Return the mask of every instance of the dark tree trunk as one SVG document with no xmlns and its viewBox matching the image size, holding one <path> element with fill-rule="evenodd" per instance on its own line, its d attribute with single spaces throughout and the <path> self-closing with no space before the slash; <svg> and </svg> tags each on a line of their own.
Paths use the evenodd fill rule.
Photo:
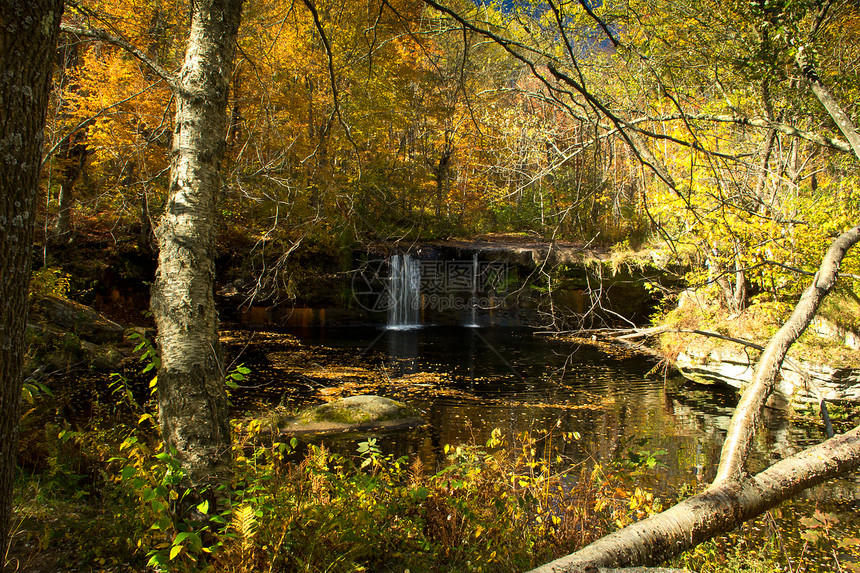
<svg viewBox="0 0 860 573">
<path fill-rule="evenodd" d="M 87 126 L 81 126 L 74 132 L 66 136 L 57 157 L 60 187 L 57 199 L 58 203 L 58 211 L 54 229 L 56 239 L 67 239 L 71 229 L 71 208 L 74 196 L 74 187 L 84 169 L 87 152 Z M 58 59 L 60 67 L 58 93 L 69 89 L 75 90 L 79 87 L 73 82 L 71 71 L 78 67 L 78 46 L 77 39 L 73 38 L 61 51 Z M 60 94 L 60 105 L 59 118 L 68 119 L 69 112 L 68 103 Z"/>
<path fill-rule="evenodd" d="M 215 486 L 228 482 L 231 458 L 227 403 L 218 334 L 218 321 L 214 301 L 214 276 L 216 201 L 221 182 L 219 170 L 224 153 L 227 122 L 228 89 L 243 0 L 197 0 L 192 3 L 192 23 L 184 65 L 179 76 L 168 202 L 156 233 L 159 247 L 159 261 L 156 279 L 152 291 L 152 309 L 157 325 L 162 364 L 158 374 L 159 419 L 166 450 L 173 452 L 185 475 L 183 502 L 174 517 L 180 519 L 199 519 L 192 508 L 203 499 L 215 502 Z"/>
<path fill-rule="evenodd" d="M 59 0 L 1 0 L 0 5 L 0 130 L 0 573 L 3 568 L 8 540 L 20 413 L 21 375 L 25 350 L 24 339 L 36 206 L 35 200 L 41 163 L 43 133 L 63 2 Z"/>
<path fill-rule="evenodd" d="M 71 230 L 71 207 L 74 196 L 73 191 L 75 185 L 84 169 L 87 154 L 86 131 L 81 130 L 69 137 L 60 159 L 61 163 L 60 174 L 60 190 L 58 196 L 58 211 L 55 229 L 55 233 L 58 239 L 62 239 L 68 236 Z"/>
</svg>

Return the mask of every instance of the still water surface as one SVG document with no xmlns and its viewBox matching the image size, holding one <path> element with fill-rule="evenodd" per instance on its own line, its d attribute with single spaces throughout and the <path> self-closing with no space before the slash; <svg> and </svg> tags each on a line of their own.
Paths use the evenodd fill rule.
<svg viewBox="0 0 860 573">
<path fill-rule="evenodd" d="M 413 329 L 387 330 L 381 327 L 350 327 L 291 330 L 305 348 L 318 350 L 342 366 L 361 366 L 383 372 L 383 379 L 392 381 L 375 389 L 377 393 L 405 401 L 418 410 L 430 426 L 417 431 L 380 436 L 384 453 L 421 455 L 425 462 L 440 463 L 444 444 L 484 443 L 496 427 L 511 438 L 525 431 L 537 438 L 539 447 L 548 447 L 575 463 L 585 460 L 604 461 L 622 456 L 629 451 L 662 451 L 659 476 L 665 488 L 693 479 L 708 481 L 713 477 L 722 441 L 736 398 L 734 391 L 686 384 L 666 377 L 656 361 L 652 358 L 539 335 L 528 329 L 429 326 Z M 315 380 L 313 375 L 284 375 L 271 365 L 278 345 L 270 339 L 266 344 L 246 346 L 242 359 L 253 367 L 256 379 L 264 381 L 256 397 L 271 403 L 283 400 L 278 388 L 291 384 L 307 387 L 338 384 L 338 379 Z M 757 443 L 757 465 L 768 463 L 799 450 L 805 443 L 821 441 L 821 437 L 793 427 L 780 411 L 768 411 L 765 416 L 766 427 Z M 344 453 L 354 452 L 354 444 L 367 438 L 363 436 L 330 445 Z M 562 432 L 576 432 L 580 439 L 565 441 L 558 439 Z"/>
</svg>

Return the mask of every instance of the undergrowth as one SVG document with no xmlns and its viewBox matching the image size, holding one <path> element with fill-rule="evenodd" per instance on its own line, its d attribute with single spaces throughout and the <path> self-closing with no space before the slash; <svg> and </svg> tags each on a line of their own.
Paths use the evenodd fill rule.
<svg viewBox="0 0 860 573">
<path fill-rule="evenodd" d="M 169 455 L 159 450 L 149 416 L 143 415 L 141 424 L 94 424 L 81 431 L 46 427 L 46 435 L 55 433 L 46 472 L 22 476 L 17 503 L 18 534 L 39 550 L 60 546 L 74 549 L 64 566 L 94 566 L 183 571 L 522 571 L 584 544 L 658 504 L 639 490 L 628 491 L 629 482 L 617 470 L 595 465 L 562 470 L 537 455 L 533 437 L 521 435 L 515 444 L 507 443 L 497 430 L 487 444 L 447 447 L 447 463 L 437 471 L 424 466 L 419 458 L 398 458 L 382 453 L 372 438 L 362 444 L 353 459 L 337 455 L 320 446 L 311 446 L 306 456 L 296 460 L 296 441 L 253 444 L 246 427 L 241 433 L 247 441 L 234 444 L 235 481 L 230 486 L 224 512 L 212 514 L 205 531 L 172 524 L 168 512 L 177 471 Z M 576 439 L 570 434 L 558 439 Z"/>
<path fill-rule="evenodd" d="M 24 453 L 16 494 L 12 549 L 5 556 L 8 571 L 79 570 L 83 571 L 272 572 L 510 572 L 527 570 L 574 550 L 615 529 L 657 513 L 673 500 L 660 500 L 651 492 L 663 452 L 642 450 L 643 443 L 629 439 L 614 461 L 573 461 L 558 455 L 566 442 L 581 440 L 575 431 L 507 436 L 495 429 L 487 443 L 446 446 L 440 467 L 426 467 L 419 457 L 396 457 L 382 451 L 373 436 L 361 443 L 353 456 L 338 455 L 321 446 L 302 447 L 296 439 L 279 439 L 256 421 L 233 423 L 233 480 L 223 486 L 218 508 L 201 503 L 196 511 L 207 518 L 191 524 L 171 520 L 171 508 L 177 504 L 181 470 L 171 455 L 162 448 L 152 401 L 138 404 L 126 378 L 113 377 L 108 393 L 95 401 L 87 421 L 68 422 L 51 409 L 51 395 L 34 395 L 41 407 L 27 410 L 23 444 L 40 444 Z M 785 570 L 801 571 L 788 560 L 788 552 L 769 541 L 762 550 L 750 551 L 757 537 L 741 531 L 703 544 L 678 559 L 679 564 L 701 572 Z M 838 530 L 838 514 L 821 512 L 794 521 L 793 538 L 806 544 L 793 554 L 803 556 L 808 547 L 853 556 L 860 541 Z M 150 365 L 156 357 L 146 340 L 137 347 Z M 846 571 L 857 561 L 835 558 Z M 241 379 L 248 371 L 240 366 L 230 380 Z M 804 571 L 824 571 L 827 567 L 807 567 Z"/>
<path fill-rule="evenodd" d="M 78 428 L 64 421 L 40 427 L 43 461 L 20 475 L 15 514 L 15 550 L 10 555 L 10 571 L 27 570 L 27 562 L 40 563 L 39 553 L 53 556 L 57 568 L 142 571 L 339 571 L 422 572 L 453 571 L 522 571 L 571 551 L 620 526 L 660 510 L 660 501 L 636 485 L 640 477 L 656 463 L 654 455 L 633 453 L 615 464 L 581 463 L 543 455 L 547 442 L 579 440 L 579 434 L 505 436 L 497 429 L 486 443 L 445 447 L 445 462 L 438 468 L 427 468 L 418 457 L 395 457 L 382 451 L 373 437 L 362 443 L 353 457 L 335 454 L 320 446 L 310 446 L 299 456 L 297 439 L 282 441 L 260 432 L 260 424 L 234 422 L 234 480 L 224 488 L 222 508 L 198 507 L 210 519 L 204 526 L 172 522 L 170 515 L 181 473 L 170 455 L 162 450 L 151 405 L 137 406 L 122 384 L 115 383 L 115 403 L 94 405 L 94 417 Z"/>
<path fill-rule="evenodd" d="M 346 457 L 312 445 L 303 456 L 297 454 L 298 441 L 258 443 L 249 428 L 235 428 L 245 439 L 234 444 L 235 479 L 226 490 L 226 500 L 219 512 L 201 508 L 211 519 L 203 528 L 171 523 L 169 511 L 178 468 L 160 448 L 150 418 L 141 415 L 142 424 L 92 425 L 84 430 L 60 430 L 50 447 L 52 459 L 44 472 L 20 476 L 14 524 L 17 546 L 28 545 L 31 555 L 12 554 L 9 571 L 28 571 L 27 560 L 40 564 L 40 552 L 56 557 L 52 570 L 116 571 L 307 572 L 388 572 L 523 571 L 570 552 L 611 531 L 660 511 L 670 500 L 660 500 L 648 491 L 649 476 L 665 452 L 628 451 L 614 462 L 571 465 L 564 459 L 546 460 L 535 446 L 547 436 L 520 435 L 508 443 L 497 429 L 487 443 L 445 447 L 446 459 L 440 469 L 427 468 L 417 456 L 396 458 L 381 451 L 373 437 L 360 444 L 355 456 Z M 725 536 L 701 544 L 672 562 L 702 573 L 745 571 L 828 571 L 836 564 L 846 571 L 859 570 L 846 555 L 856 555 L 860 541 L 851 535 L 853 524 L 841 532 L 839 515 L 818 510 L 813 514 L 788 504 Z M 574 433 L 559 433 L 555 440 L 578 440 Z M 821 563 L 797 565 L 820 554 Z M 46 436 L 59 430 L 56 426 L 46 428 Z"/>
</svg>

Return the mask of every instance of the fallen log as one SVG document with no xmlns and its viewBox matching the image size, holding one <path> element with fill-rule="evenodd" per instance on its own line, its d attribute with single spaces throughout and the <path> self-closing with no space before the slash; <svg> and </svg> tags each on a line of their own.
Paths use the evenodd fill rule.
<svg viewBox="0 0 860 573">
<path fill-rule="evenodd" d="M 534 569 L 529 573 L 584 573 L 588 567 L 620 567 L 658 564 L 717 535 L 730 531 L 745 521 L 754 517 L 809 488 L 860 466 L 860 427 L 777 462 L 761 473 L 736 483 L 721 483 L 683 501 L 663 512 L 604 537 L 576 552 Z"/>
</svg>

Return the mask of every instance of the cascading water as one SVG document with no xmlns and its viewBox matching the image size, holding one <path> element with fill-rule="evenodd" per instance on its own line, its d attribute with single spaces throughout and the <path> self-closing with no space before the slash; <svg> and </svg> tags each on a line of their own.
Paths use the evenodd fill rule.
<svg viewBox="0 0 860 573">
<path fill-rule="evenodd" d="M 415 328 L 420 326 L 420 284 L 421 278 L 419 262 L 409 255 L 392 255 L 389 260 L 388 309 L 388 321 L 387 328 L 393 330 Z"/>
</svg>

